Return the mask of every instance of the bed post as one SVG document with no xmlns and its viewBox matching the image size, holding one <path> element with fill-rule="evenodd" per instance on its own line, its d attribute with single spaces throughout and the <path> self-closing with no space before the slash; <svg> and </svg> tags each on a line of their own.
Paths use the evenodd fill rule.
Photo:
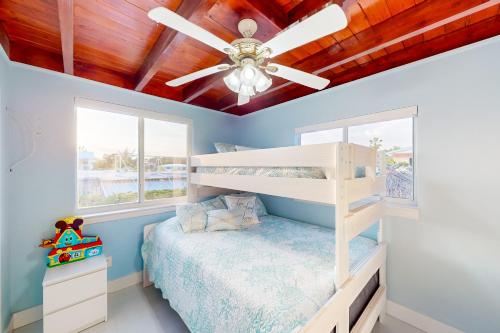
<svg viewBox="0 0 500 333">
<path fill-rule="evenodd" d="M 336 159 L 335 178 L 336 194 L 335 217 L 335 240 L 336 244 L 335 253 L 335 263 L 336 267 L 335 274 L 335 284 L 338 291 L 349 278 L 349 244 L 347 238 L 347 232 L 345 222 L 345 218 L 348 213 L 348 207 L 346 187 L 346 178 L 348 178 L 350 171 L 350 161 L 349 144 L 339 143 L 336 147 Z M 336 333 L 349 333 L 349 308 L 346 307 L 339 316 L 339 320 L 336 327 Z"/>
<path fill-rule="evenodd" d="M 380 175 L 386 175 L 386 166 L 385 159 L 386 157 L 384 151 L 378 151 L 377 154 L 377 159 L 376 164 L 379 168 Z M 379 285 L 382 287 L 387 288 L 387 275 L 386 271 L 387 267 L 386 260 L 384 260 L 379 270 Z M 379 244 L 383 244 L 385 241 L 384 229 L 383 222 L 383 218 L 380 218 L 378 225 L 378 230 L 377 239 Z M 382 322 L 384 321 L 386 316 L 386 311 L 387 295 L 385 292 L 383 301 L 383 305 L 379 315 L 379 321 Z"/>
</svg>

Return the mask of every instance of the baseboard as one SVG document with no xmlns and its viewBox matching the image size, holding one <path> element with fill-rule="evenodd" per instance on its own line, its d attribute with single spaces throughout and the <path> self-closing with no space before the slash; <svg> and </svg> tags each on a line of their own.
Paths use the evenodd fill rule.
<svg viewBox="0 0 500 333">
<path fill-rule="evenodd" d="M 126 288 L 142 282 L 142 271 L 138 271 L 140 272 L 135 272 L 131 274 L 108 282 L 108 293 L 113 293 Z"/>
<path fill-rule="evenodd" d="M 15 313 L 12 316 L 8 327 L 6 333 L 12 333 L 13 330 L 21 327 L 35 322 L 43 318 L 43 309 L 42 305 L 38 305 Z M 131 286 L 142 283 L 142 270 L 123 277 L 114 280 L 108 281 L 108 293 L 113 293 Z"/>
<path fill-rule="evenodd" d="M 32 323 L 42 319 L 43 315 L 43 309 L 42 304 L 34 307 L 26 309 L 22 311 L 14 313 L 12 316 L 12 329 L 16 329 L 21 327 Z"/>
<path fill-rule="evenodd" d="M 11 316 L 8 326 L 7 326 L 5 331 L 3 332 L 8 333 L 12 333 L 13 331 L 13 321 L 12 316 Z"/>
<path fill-rule="evenodd" d="M 388 314 L 395 318 L 419 329 L 427 333 L 464 333 L 464 332 L 451 326 L 445 324 L 432 318 L 415 311 L 411 309 L 405 307 L 399 304 L 388 300 L 386 307 L 387 314 Z"/>
</svg>

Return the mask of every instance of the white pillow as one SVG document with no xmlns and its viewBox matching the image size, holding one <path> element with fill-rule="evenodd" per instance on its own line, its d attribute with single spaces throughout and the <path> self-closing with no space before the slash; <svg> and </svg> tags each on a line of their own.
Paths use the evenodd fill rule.
<svg viewBox="0 0 500 333">
<path fill-rule="evenodd" d="M 227 195 L 229 196 L 225 196 L 225 201 L 227 205 L 229 210 L 239 209 L 243 209 L 243 225 L 251 225 L 260 223 L 260 222 L 256 213 L 256 196 L 248 196 L 244 197 L 238 196 L 233 196 Z"/>
<path fill-rule="evenodd" d="M 199 231 L 203 231 L 205 229 L 207 222 L 207 211 L 205 207 L 198 203 L 189 203 L 191 204 L 176 205 L 176 214 L 179 222 L 182 228 L 183 232 L 188 233 Z"/>
<path fill-rule="evenodd" d="M 206 231 L 213 231 L 234 230 L 238 230 L 244 228 L 243 221 L 243 217 L 244 211 L 241 209 L 230 210 L 224 209 L 219 209 L 217 210 L 212 210 L 207 212 L 207 220 Z"/>
</svg>

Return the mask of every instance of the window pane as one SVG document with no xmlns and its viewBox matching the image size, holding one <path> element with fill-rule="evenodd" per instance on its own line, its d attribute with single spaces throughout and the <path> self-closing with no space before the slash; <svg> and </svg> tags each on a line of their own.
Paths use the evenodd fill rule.
<svg viewBox="0 0 500 333">
<path fill-rule="evenodd" d="M 348 141 L 351 143 L 374 147 L 385 152 L 385 161 L 387 169 L 387 196 L 396 198 L 409 199 L 413 199 L 413 118 L 402 119 L 350 127 L 348 129 Z"/>
<path fill-rule="evenodd" d="M 78 207 L 82 208 L 89 207 L 125 203 L 138 202 L 138 118 L 131 116 L 82 108 L 77 108 L 78 134 L 77 140 L 78 146 L 78 169 L 77 173 L 78 185 Z"/>
<path fill-rule="evenodd" d="M 328 143 L 343 142 L 343 128 L 337 128 L 335 129 L 331 129 L 327 130 L 304 133 L 301 134 L 301 145 Z"/>
<path fill-rule="evenodd" d="M 185 196 L 187 192 L 187 125 L 150 119 L 144 119 L 145 174 L 145 200 L 152 200 L 174 197 Z"/>
</svg>

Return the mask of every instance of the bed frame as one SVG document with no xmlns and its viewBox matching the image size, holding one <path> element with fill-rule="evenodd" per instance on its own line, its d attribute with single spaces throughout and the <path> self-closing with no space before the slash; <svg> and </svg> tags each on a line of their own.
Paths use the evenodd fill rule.
<svg viewBox="0 0 500 333">
<path fill-rule="evenodd" d="M 203 197 L 219 194 L 228 189 L 266 194 L 331 205 L 335 205 L 336 268 L 335 275 L 336 292 L 327 302 L 303 327 L 297 328 L 295 332 L 306 333 L 331 332 L 335 327 L 336 333 L 360 332 L 371 332 L 377 320 L 385 317 L 386 293 L 386 244 L 383 240 L 382 216 L 384 215 L 383 196 L 385 189 L 385 170 L 384 163 L 377 164 L 377 153 L 375 149 L 353 144 L 335 143 L 265 149 L 192 156 L 190 162 L 190 201 L 198 201 Z M 195 173 L 195 167 L 319 167 L 325 170 L 326 179 L 316 179 Z M 350 272 L 349 267 L 349 241 L 370 227 L 375 223 L 379 223 L 378 245 L 375 251 L 366 261 Z M 350 330 L 349 323 L 349 307 L 377 271 L 379 275 L 379 286 L 354 326 Z M 376 195 L 380 195 L 380 199 L 350 210 L 349 204 Z M 357 167 L 365 167 L 365 177 L 355 178 Z M 144 238 L 153 229 L 155 225 L 146 225 L 144 231 Z M 144 286 L 150 284 L 145 268 L 144 270 Z M 380 175 L 375 172 L 378 166 Z"/>
</svg>

